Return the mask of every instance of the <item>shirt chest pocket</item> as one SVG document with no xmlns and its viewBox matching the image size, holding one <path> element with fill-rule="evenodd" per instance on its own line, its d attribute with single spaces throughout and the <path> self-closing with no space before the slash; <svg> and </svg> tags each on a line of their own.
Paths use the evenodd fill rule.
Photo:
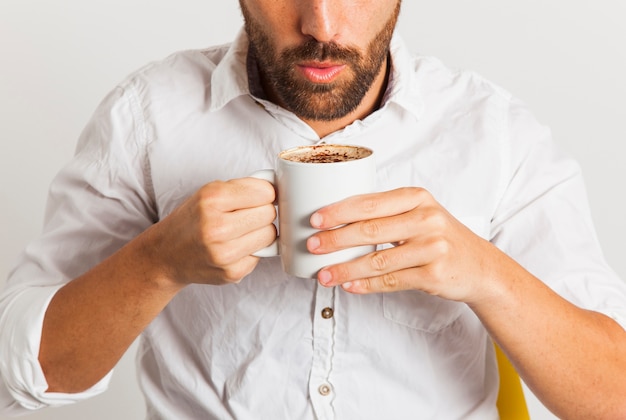
<svg viewBox="0 0 626 420">
<path fill-rule="evenodd" d="M 398 324 L 424 332 L 436 333 L 449 326 L 461 315 L 466 308 L 464 303 L 447 300 L 419 291 L 405 291 L 401 292 L 383 294 L 382 298 L 383 306 L 383 314 L 385 318 Z M 489 223 L 478 217 L 458 218 L 462 223 L 484 239 L 488 234 Z"/>
</svg>

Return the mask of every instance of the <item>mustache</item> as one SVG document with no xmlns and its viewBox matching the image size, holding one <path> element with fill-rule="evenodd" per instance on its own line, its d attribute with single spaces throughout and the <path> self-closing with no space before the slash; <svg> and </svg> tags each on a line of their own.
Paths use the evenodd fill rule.
<svg viewBox="0 0 626 420">
<path fill-rule="evenodd" d="M 311 39 L 298 46 L 286 49 L 281 54 L 282 59 L 290 61 L 324 61 L 329 60 L 347 62 L 358 62 L 361 58 L 361 54 L 356 48 L 341 46 L 333 42 L 323 43 Z"/>
</svg>

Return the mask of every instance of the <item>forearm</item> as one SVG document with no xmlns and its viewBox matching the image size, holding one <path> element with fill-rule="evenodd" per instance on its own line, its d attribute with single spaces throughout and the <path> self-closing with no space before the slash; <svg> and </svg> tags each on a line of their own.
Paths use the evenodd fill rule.
<svg viewBox="0 0 626 420">
<path fill-rule="evenodd" d="M 58 291 L 50 303 L 44 319 L 39 359 L 51 392 L 79 392 L 89 388 L 111 370 L 139 334 L 160 312 L 181 288 L 169 280 L 154 259 L 155 254 L 149 247 L 153 233 L 150 229 L 112 256 L 82 276 L 72 281 Z"/>
<path fill-rule="evenodd" d="M 39 358 L 51 391 L 77 392 L 86 389 L 103 377 L 116 363 L 134 340 L 184 286 L 193 282 L 214 285 L 237 283 L 254 269 L 259 259 L 250 255 L 272 242 L 276 234 L 272 223 L 275 218 L 273 186 L 268 182 L 251 178 L 223 182 L 216 182 L 205 185 L 167 217 L 149 228 L 111 257 L 85 274 L 60 289 L 51 301 L 45 316 Z"/>
<path fill-rule="evenodd" d="M 609 419 L 626 417 L 625 397 L 626 393 L 626 377 L 619 372 L 626 372 L 626 333 L 618 323 L 601 314 L 581 309 L 562 298 L 506 256 L 500 255 L 498 259 L 499 285 L 494 288 L 499 291 L 487 300 L 470 305 L 494 338 L 505 351 L 526 383 L 549 408 L 561 418 Z"/>
</svg>

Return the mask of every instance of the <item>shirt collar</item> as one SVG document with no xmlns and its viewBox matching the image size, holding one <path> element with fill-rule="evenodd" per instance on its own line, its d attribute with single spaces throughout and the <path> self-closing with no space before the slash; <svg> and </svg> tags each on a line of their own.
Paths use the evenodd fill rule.
<svg viewBox="0 0 626 420">
<path fill-rule="evenodd" d="M 209 109 L 212 111 L 218 110 L 237 97 L 250 94 L 247 70 L 246 66 L 248 53 L 248 39 L 243 27 L 239 32 L 230 46 L 222 60 L 217 65 L 211 77 L 211 90 L 210 105 Z"/>
<path fill-rule="evenodd" d="M 394 103 L 407 110 L 418 120 L 423 112 L 423 101 L 419 91 L 419 75 L 417 71 L 414 58 L 405 45 L 404 41 L 398 33 L 395 33 L 391 41 L 390 48 L 391 64 L 391 71 L 386 92 L 383 101 L 383 107 L 390 103 Z"/>
<path fill-rule="evenodd" d="M 211 110 L 218 110 L 235 98 L 244 95 L 251 95 L 250 82 L 260 85 L 254 68 L 253 73 L 249 79 L 248 52 L 248 39 L 244 29 L 242 28 L 222 59 L 213 72 L 211 79 Z M 418 77 L 412 56 L 406 47 L 400 35 L 396 33 L 391 40 L 390 51 L 392 65 L 387 89 L 383 101 L 383 107 L 390 103 L 395 103 L 408 111 L 418 120 L 423 110 L 423 103 L 418 90 Z M 254 93 L 258 95 L 257 88 Z"/>
</svg>

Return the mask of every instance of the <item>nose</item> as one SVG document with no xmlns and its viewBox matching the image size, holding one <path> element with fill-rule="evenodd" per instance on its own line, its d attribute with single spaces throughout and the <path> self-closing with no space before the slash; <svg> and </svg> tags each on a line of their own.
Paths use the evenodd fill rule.
<svg viewBox="0 0 626 420">
<path fill-rule="evenodd" d="M 301 31 L 304 35 L 309 36 L 320 42 L 325 42 L 338 41 L 339 35 L 339 29 L 341 25 L 342 12 L 341 1 L 333 0 L 300 0 Z"/>
</svg>

